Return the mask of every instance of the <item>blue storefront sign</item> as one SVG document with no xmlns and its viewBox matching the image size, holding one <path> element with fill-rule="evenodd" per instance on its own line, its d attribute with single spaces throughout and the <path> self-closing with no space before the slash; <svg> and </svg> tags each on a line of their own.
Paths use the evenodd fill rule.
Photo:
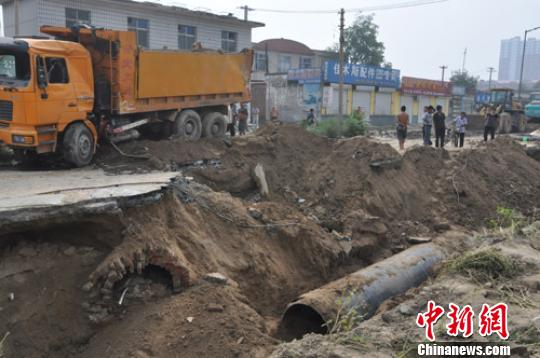
<svg viewBox="0 0 540 358">
<path fill-rule="evenodd" d="M 386 68 L 360 64 L 344 64 L 344 84 L 363 85 L 396 88 L 400 88 L 400 71 L 396 69 Z M 339 65 L 337 61 L 326 61 L 324 68 L 324 82 L 339 83 Z"/>
<path fill-rule="evenodd" d="M 475 103 L 478 104 L 488 104 L 490 101 L 491 94 L 488 92 L 477 91 L 475 95 Z"/>
<path fill-rule="evenodd" d="M 298 68 L 296 69 L 288 69 L 287 80 L 292 81 L 297 81 L 301 84 L 308 83 L 321 83 L 321 68 Z"/>
</svg>

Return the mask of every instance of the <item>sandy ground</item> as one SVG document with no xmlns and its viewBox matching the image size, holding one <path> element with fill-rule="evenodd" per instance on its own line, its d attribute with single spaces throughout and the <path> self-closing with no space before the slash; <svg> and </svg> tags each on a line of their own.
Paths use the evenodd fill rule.
<svg viewBox="0 0 540 358">
<path fill-rule="evenodd" d="M 540 199 L 540 163 L 527 155 L 523 147 L 506 137 L 458 150 L 443 151 L 423 146 L 410 147 L 402 156 L 395 150 L 395 138 L 376 140 L 360 137 L 334 141 L 313 135 L 296 126 L 272 124 L 247 137 L 186 143 L 177 140 L 128 142 L 121 145 L 123 152 L 149 154 L 150 160 L 127 159 L 109 148 L 102 148 L 93 171 L 20 172 L 10 165 L 4 176 L 14 178 L 2 195 L 24 195 L 27 178 L 39 188 L 31 193 L 37 197 L 49 192 L 70 191 L 84 181 L 116 186 L 116 179 L 151 178 L 158 172 L 160 182 L 179 172 L 194 179 L 182 179 L 160 190 L 161 200 L 123 208 L 92 218 L 81 215 L 9 232 L 0 226 L 0 338 L 7 336 L 0 350 L 7 357 L 267 357 L 280 343 L 275 330 L 284 308 L 302 294 L 413 246 L 409 238 L 418 237 L 455 244 L 456 254 L 467 249 L 466 240 L 488 245 L 498 243 L 491 235 L 479 241 L 477 234 L 497 216 L 497 208 L 503 206 L 520 212 L 525 217 L 534 219 Z M 386 356 L 402 351 L 410 319 L 397 308 L 404 301 L 415 311 L 428 296 L 414 290 L 381 308 L 381 314 L 363 325 L 374 338 L 380 332 L 383 346 L 371 345 L 364 356 Z M 436 282 L 426 282 L 425 287 L 438 292 L 432 296 L 444 302 L 449 277 L 437 275 Z M 270 193 L 263 197 L 253 173 L 256 164 L 263 166 Z M 520 257 L 539 255 L 525 243 L 519 242 Z M 463 302 L 478 304 L 486 292 L 480 290 Z M 535 308 L 519 309 L 519 317 L 530 316 Z M 58 186 L 65 174 L 71 178 L 69 187 Z M 538 273 L 537 266 L 531 266 L 530 275 Z M 539 297 L 531 288 L 530 299 Z M 485 288 L 489 295 L 498 288 Z M 387 322 L 379 323 L 385 311 Z M 295 356 L 305 356 L 306 349 Z"/>
</svg>

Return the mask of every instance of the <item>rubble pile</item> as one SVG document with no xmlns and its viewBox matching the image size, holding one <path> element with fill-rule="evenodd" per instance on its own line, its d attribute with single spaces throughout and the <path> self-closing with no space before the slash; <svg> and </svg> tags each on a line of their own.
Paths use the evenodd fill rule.
<svg viewBox="0 0 540 358">
<path fill-rule="evenodd" d="M 466 239 L 489 223 L 500 207 L 510 207 L 528 217 L 536 216 L 535 206 L 540 200 L 540 183 L 534 179 L 540 174 L 540 163 L 528 156 L 522 146 L 504 138 L 475 148 L 452 152 L 418 146 L 401 155 L 390 146 L 365 137 L 336 140 L 316 136 L 294 125 L 271 124 L 248 136 L 231 140 L 205 140 L 199 143 L 142 140 L 119 145 L 124 153 L 151 154 L 150 160 L 128 158 L 104 147 L 95 164 L 111 175 L 158 171 L 177 171 L 178 177 L 152 197 L 156 199 L 123 206 L 121 200 L 113 213 L 101 212 L 88 223 L 79 215 L 71 224 L 68 219 L 38 226 L 0 232 L 0 338 L 9 331 L 4 347 L 4 355 L 72 357 L 114 356 L 119 357 L 220 356 L 267 357 L 280 342 L 275 330 L 286 306 L 302 294 L 405 250 L 409 246 L 432 242 L 451 251 L 471 248 Z M 416 311 L 425 295 L 413 300 L 409 293 L 382 307 L 389 333 L 400 315 Z M 351 351 L 312 336 L 294 346 L 280 346 L 273 356 L 280 357 L 292 352 L 311 352 L 312 346 L 323 345 L 322 351 L 346 357 Z M 378 315 L 365 323 L 368 330 L 370 321 L 385 320 Z"/>
</svg>

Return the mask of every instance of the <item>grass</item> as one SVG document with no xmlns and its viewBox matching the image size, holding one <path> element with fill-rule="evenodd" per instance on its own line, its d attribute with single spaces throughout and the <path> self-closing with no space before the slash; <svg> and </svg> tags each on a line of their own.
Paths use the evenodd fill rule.
<svg viewBox="0 0 540 358">
<path fill-rule="evenodd" d="M 489 220 L 488 225 L 491 229 L 496 230 L 508 229 L 510 235 L 514 235 L 522 228 L 527 224 L 527 221 L 521 213 L 514 209 L 502 206 L 498 206 L 496 210 L 496 215 L 493 219 Z"/>
<path fill-rule="evenodd" d="M 335 319 L 327 321 L 325 325 L 328 327 L 328 334 L 335 343 L 354 348 L 366 347 L 367 343 L 365 338 L 358 333 L 358 324 L 365 319 L 358 312 L 355 306 L 351 304 L 351 303 L 356 291 L 352 291 L 335 302 L 339 307 Z"/>
<path fill-rule="evenodd" d="M 307 126 L 307 122 L 303 121 L 301 125 L 309 131 L 318 135 L 330 138 L 348 138 L 366 134 L 366 126 L 363 119 L 350 116 L 341 120 L 338 118 L 332 118 L 319 121 L 316 126 L 311 127 Z"/>
<path fill-rule="evenodd" d="M 502 255 L 494 249 L 490 249 L 478 252 L 466 254 L 448 262 L 447 266 L 451 271 L 460 273 L 479 280 L 506 278 L 508 279 L 517 276 L 522 270 L 521 265 L 515 260 Z"/>
</svg>

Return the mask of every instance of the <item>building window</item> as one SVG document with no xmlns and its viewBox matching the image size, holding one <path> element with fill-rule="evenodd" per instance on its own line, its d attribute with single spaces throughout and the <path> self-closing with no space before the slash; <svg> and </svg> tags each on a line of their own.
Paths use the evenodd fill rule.
<svg viewBox="0 0 540 358">
<path fill-rule="evenodd" d="M 281 56 L 279 57 L 278 68 L 278 72 L 287 72 L 292 66 L 292 61 L 291 56 Z"/>
<path fill-rule="evenodd" d="M 181 49 L 191 49 L 196 40 L 196 27 L 192 26 L 180 25 L 178 25 L 178 48 Z"/>
<path fill-rule="evenodd" d="M 91 18 L 90 11 L 71 8 L 65 8 L 66 27 L 70 29 L 73 25 L 80 24 L 85 24 L 90 25 L 91 23 Z"/>
<path fill-rule="evenodd" d="M 128 17 L 128 31 L 134 31 L 136 34 L 137 44 L 142 47 L 149 48 L 149 20 L 140 18 Z"/>
<path fill-rule="evenodd" d="M 263 53 L 256 53 L 255 56 L 255 71 L 266 71 L 266 55 Z"/>
<path fill-rule="evenodd" d="M 299 66 L 301 68 L 312 68 L 312 58 L 310 57 L 300 57 L 300 61 Z"/>
<path fill-rule="evenodd" d="M 237 42 L 238 34 L 235 32 L 226 31 L 222 31 L 222 49 L 226 52 L 236 52 L 237 50 Z"/>
<path fill-rule="evenodd" d="M 48 81 L 49 84 L 62 84 L 69 83 L 69 79 L 67 66 L 64 58 L 58 58 L 48 57 L 45 61 L 47 73 Z"/>
</svg>

